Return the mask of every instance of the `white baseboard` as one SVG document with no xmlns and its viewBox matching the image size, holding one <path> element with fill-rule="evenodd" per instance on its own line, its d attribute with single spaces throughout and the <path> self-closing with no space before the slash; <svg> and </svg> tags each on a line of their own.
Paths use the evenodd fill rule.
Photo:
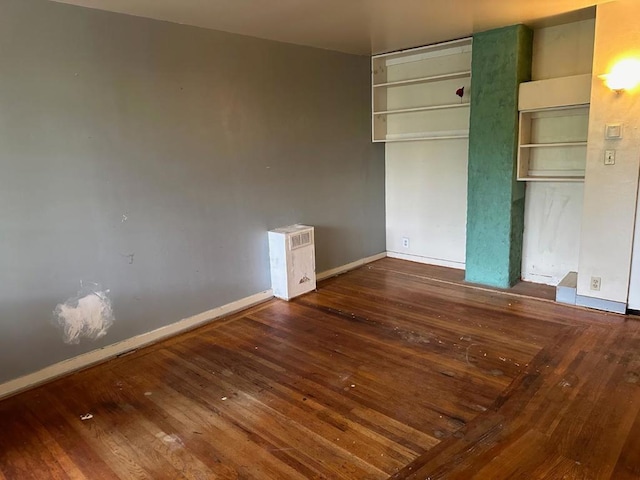
<svg viewBox="0 0 640 480">
<path fill-rule="evenodd" d="M 621 314 L 625 315 L 627 308 L 627 304 L 625 303 L 591 297 L 580 295 L 576 295 L 576 305 L 579 306 L 595 309 Z"/>
<path fill-rule="evenodd" d="M 355 261 L 348 264 L 337 267 L 320 273 L 316 274 L 317 281 L 320 281 L 330 277 L 338 275 L 354 269 L 364 265 L 381 259 L 387 257 L 387 252 L 383 252 L 378 254 Z"/>
<path fill-rule="evenodd" d="M 533 283 L 542 284 L 552 286 L 556 286 L 563 278 L 558 278 L 548 275 L 541 275 L 530 273 L 523 272 L 521 278 L 525 281 Z"/>
<path fill-rule="evenodd" d="M 0 399 L 13 395 L 71 373 L 105 361 L 126 353 L 187 331 L 219 318 L 244 309 L 265 301 L 273 297 L 273 293 L 270 289 L 190 317 L 169 325 L 72 358 L 46 367 L 38 371 L 10 381 L 0 384 Z M 386 257 L 388 253 L 383 252 L 315 275 L 318 281 L 343 273 L 361 266 Z"/>
<path fill-rule="evenodd" d="M 78 356 L 52 365 L 38 371 L 10 381 L 0 384 L 0 399 L 23 391 L 67 374 L 80 370 L 158 341 L 192 329 L 219 318 L 244 309 L 265 301 L 273 297 L 270 289 L 193 316 L 169 325 Z"/>
<path fill-rule="evenodd" d="M 422 256 L 389 251 L 387 253 L 387 257 L 411 261 L 419 263 L 446 267 L 465 270 L 465 263 L 447 260 L 433 258 Z"/>
</svg>

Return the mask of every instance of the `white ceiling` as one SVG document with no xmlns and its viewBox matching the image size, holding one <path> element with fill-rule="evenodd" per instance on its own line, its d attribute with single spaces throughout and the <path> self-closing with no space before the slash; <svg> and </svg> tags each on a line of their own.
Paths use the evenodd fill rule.
<svg viewBox="0 0 640 480">
<path fill-rule="evenodd" d="M 424 45 L 466 36 L 479 31 L 518 23 L 535 24 L 545 19 L 611 0 L 55 0 L 65 3 L 219 30 L 279 41 L 365 55 Z"/>
</svg>

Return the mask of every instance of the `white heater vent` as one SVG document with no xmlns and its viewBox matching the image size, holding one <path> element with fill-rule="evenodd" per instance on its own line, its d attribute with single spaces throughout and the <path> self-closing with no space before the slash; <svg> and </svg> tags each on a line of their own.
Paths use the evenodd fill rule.
<svg viewBox="0 0 640 480">
<path fill-rule="evenodd" d="M 299 248 L 312 244 L 312 230 L 308 230 L 297 234 L 290 235 L 290 246 L 291 250 Z"/>
<path fill-rule="evenodd" d="M 315 260 L 314 235 L 314 227 L 297 224 L 268 231 L 270 256 L 271 276 L 273 293 L 276 297 L 287 300 L 316 289 Z"/>
</svg>

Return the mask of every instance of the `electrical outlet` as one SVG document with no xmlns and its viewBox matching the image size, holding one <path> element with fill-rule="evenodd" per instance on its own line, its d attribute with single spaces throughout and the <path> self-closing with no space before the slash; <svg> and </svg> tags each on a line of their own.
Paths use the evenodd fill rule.
<svg viewBox="0 0 640 480">
<path fill-rule="evenodd" d="M 402 247 L 405 248 L 409 248 L 410 246 L 410 241 L 408 237 L 403 237 L 402 240 Z"/>
<path fill-rule="evenodd" d="M 590 290 L 595 291 L 599 291 L 601 288 L 601 277 L 591 277 Z"/>
</svg>

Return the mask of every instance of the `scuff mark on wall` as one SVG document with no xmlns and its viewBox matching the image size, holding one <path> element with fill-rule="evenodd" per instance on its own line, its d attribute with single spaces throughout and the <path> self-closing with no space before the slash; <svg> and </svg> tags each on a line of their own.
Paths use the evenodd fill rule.
<svg viewBox="0 0 640 480">
<path fill-rule="evenodd" d="M 115 320 L 110 299 L 107 295 L 109 290 L 102 291 L 98 285 L 94 284 L 96 288 L 90 289 L 82 287 L 77 296 L 71 298 L 64 303 L 57 305 L 53 313 L 55 321 L 63 331 L 63 341 L 68 344 L 78 344 L 83 337 L 92 340 L 96 340 L 104 336 Z"/>
<path fill-rule="evenodd" d="M 549 186 L 545 193 L 544 204 L 544 209 L 540 212 L 543 216 L 540 222 L 540 232 L 538 240 L 538 252 L 543 253 L 547 252 L 553 253 L 557 240 L 561 222 L 563 216 L 566 212 L 571 197 L 562 190 L 562 187 Z"/>
<path fill-rule="evenodd" d="M 581 183 L 541 182 L 530 182 L 526 191 L 525 224 L 523 247 L 522 277 L 524 280 L 551 285 L 556 285 L 569 271 L 578 271 L 578 253 L 581 240 L 581 225 L 584 188 Z"/>
</svg>

